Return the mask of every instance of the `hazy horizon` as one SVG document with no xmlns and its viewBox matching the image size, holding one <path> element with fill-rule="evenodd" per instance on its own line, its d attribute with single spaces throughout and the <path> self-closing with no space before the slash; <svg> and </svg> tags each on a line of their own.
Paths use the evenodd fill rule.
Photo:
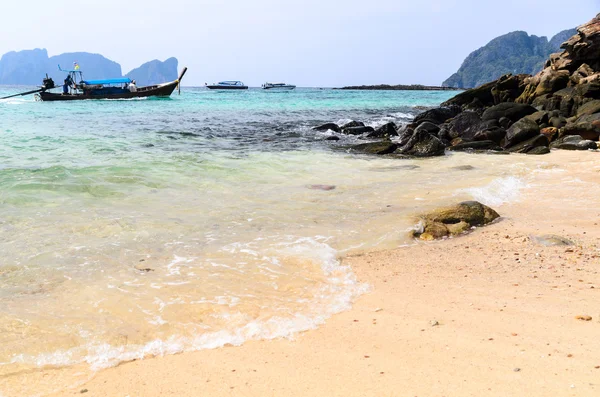
<svg viewBox="0 0 600 397">
<path fill-rule="evenodd" d="M 186 65 L 189 69 L 184 85 L 201 85 L 220 80 L 241 80 L 254 87 L 266 81 L 284 81 L 301 86 L 326 87 L 369 84 L 415 84 L 438 85 L 458 69 L 467 55 L 496 37 L 517 30 L 550 38 L 560 31 L 578 26 L 593 18 L 600 10 L 600 0 L 581 0 L 567 11 L 560 0 L 532 1 L 508 0 L 499 5 L 473 0 L 423 0 L 417 4 L 407 1 L 376 0 L 366 3 L 356 0 L 348 0 L 342 5 L 330 0 L 310 0 L 285 4 L 272 0 L 256 0 L 251 3 L 233 0 L 227 2 L 212 0 L 196 2 L 185 0 L 174 3 L 152 0 L 130 0 L 126 8 L 117 0 L 92 0 L 74 7 L 71 1 L 55 0 L 48 9 L 47 2 L 32 0 L 26 5 L 12 1 L 3 7 L 6 15 L 23 16 L 3 21 L 0 34 L 11 39 L 0 42 L 0 54 L 44 47 L 50 56 L 79 51 L 98 53 L 120 64 L 124 74 L 150 60 L 177 57 L 180 69 Z"/>
</svg>

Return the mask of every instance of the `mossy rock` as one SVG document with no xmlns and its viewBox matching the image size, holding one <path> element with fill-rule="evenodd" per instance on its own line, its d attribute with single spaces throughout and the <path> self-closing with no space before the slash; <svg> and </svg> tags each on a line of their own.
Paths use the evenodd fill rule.
<svg viewBox="0 0 600 397">
<path fill-rule="evenodd" d="M 428 241 L 443 238 L 447 236 L 453 236 L 462 234 L 468 231 L 473 227 L 489 224 L 500 216 L 495 210 L 476 201 L 465 201 L 454 206 L 437 209 L 429 213 L 419 216 L 418 219 L 422 226 L 421 231 L 414 231 L 412 236 Z"/>
</svg>

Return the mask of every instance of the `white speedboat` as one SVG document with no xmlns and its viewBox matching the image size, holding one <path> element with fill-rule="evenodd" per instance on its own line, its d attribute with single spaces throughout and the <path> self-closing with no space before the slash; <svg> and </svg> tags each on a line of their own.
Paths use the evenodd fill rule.
<svg viewBox="0 0 600 397">
<path fill-rule="evenodd" d="M 262 88 L 266 90 L 279 91 L 287 91 L 295 89 L 296 87 L 297 86 L 293 85 L 282 83 L 266 83 L 262 85 Z"/>
<path fill-rule="evenodd" d="M 243 82 L 239 81 L 221 81 L 221 82 L 210 84 L 212 85 L 205 84 L 205 85 L 208 89 L 225 90 L 244 90 L 248 89 L 248 85 L 247 87 Z"/>
</svg>

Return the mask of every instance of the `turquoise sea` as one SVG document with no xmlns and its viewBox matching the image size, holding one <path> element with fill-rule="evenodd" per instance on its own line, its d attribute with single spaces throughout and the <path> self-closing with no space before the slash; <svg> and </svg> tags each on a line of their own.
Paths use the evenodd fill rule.
<svg viewBox="0 0 600 397">
<path fill-rule="evenodd" d="M 222 92 L 183 87 L 181 94 L 165 99 L 42 103 L 29 96 L 0 101 L 0 323 L 0 396 L 36 395 L 46 388 L 40 370 L 53 368 L 66 385 L 75 385 L 99 370 L 125 361 L 157 355 L 240 344 L 247 340 L 286 337 L 321 325 L 334 313 L 349 309 L 356 298 L 369 291 L 342 262 L 345 254 L 412 244 L 406 232 L 415 226 L 414 214 L 451 201 L 476 198 L 494 206 L 515 199 L 534 163 L 531 159 L 508 163 L 505 156 L 452 155 L 415 161 L 349 154 L 344 145 L 365 142 L 356 137 L 342 136 L 338 142 L 324 140 L 332 132 L 315 132 L 311 127 L 327 122 L 363 121 L 374 127 L 388 122 L 405 123 L 426 108 L 438 105 L 456 93 L 428 91 L 349 91 L 301 88 L 291 92 L 273 93 L 251 88 L 248 92 Z M 23 91 L 32 87 L 0 87 L 0 96 Z"/>
</svg>

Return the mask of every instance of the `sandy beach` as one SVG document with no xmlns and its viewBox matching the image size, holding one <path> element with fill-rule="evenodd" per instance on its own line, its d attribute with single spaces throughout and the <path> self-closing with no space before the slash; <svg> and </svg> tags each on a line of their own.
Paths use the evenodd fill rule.
<svg viewBox="0 0 600 397">
<path fill-rule="evenodd" d="M 597 153 L 559 153 L 550 155 L 570 172 L 578 172 L 579 188 L 559 188 L 561 178 L 541 183 L 514 204 L 500 206 L 501 220 L 463 237 L 347 257 L 342 262 L 352 267 L 359 280 L 371 285 L 371 291 L 359 298 L 351 310 L 334 316 L 321 328 L 296 335 L 292 340 L 251 341 L 241 345 L 134 361 L 101 372 L 88 382 L 54 396 L 120 396 L 528 396 L 597 396 L 600 392 L 600 307 L 600 264 L 598 190 L 600 160 L 596 159 Z M 534 235 L 553 234 L 572 240 L 573 246 L 546 246 L 535 243 Z"/>
</svg>

